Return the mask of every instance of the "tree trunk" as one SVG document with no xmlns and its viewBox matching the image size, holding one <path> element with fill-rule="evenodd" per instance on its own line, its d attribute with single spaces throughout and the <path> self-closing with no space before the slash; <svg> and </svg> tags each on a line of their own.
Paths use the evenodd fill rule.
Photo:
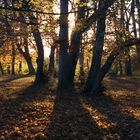
<svg viewBox="0 0 140 140">
<path fill-rule="evenodd" d="M 72 86 L 74 81 L 75 71 L 79 55 L 79 51 L 81 43 L 82 36 L 80 32 L 78 30 L 76 33 L 76 31 L 72 34 L 71 39 L 71 47 L 70 58 L 70 62 L 71 66 L 70 67 L 69 82 Z"/>
<path fill-rule="evenodd" d="M 54 74 L 54 56 L 55 50 L 55 46 L 52 46 L 51 49 L 49 59 L 50 57 L 49 65 L 49 69 L 48 70 L 51 75 Z"/>
<path fill-rule="evenodd" d="M 29 17 L 30 22 L 35 24 L 33 27 L 33 25 L 31 26 L 34 39 L 36 44 L 37 50 L 37 61 L 36 59 L 37 65 L 37 69 L 36 73 L 35 84 L 41 84 L 45 82 L 45 79 L 43 71 L 44 61 L 44 48 L 41 36 L 41 34 L 38 27 L 38 21 L 34 14 L 32 12 L 31 14 L 30 12 Z M 28 5 L 25 7 L 29 10 L 31 7 L 32 6 Z M 24 2 L 27 2 L 27 0 L 24 0 Z"/>
<path fill-rule="evenodd" d="M 68 14 L 62 14 L 64 13 L 68 13 L 68 0 L 60 0 L 60 14 L 61 12 L 60 19 L 60 24 L 59 41 L 60 45 L 59 56 L 59 64 L 58 81 L 58 88 L 60 89 L 64 89 L 68 87 L 69 85 L 68 79 L 69 73 L 69 55 L 67 51 L 68 49 L 68 43 L 69 45 L 68 40 Z"/>
<path fill-rule="evenodd" d="M 136 0 L 136 5 L 138 12 L 138 25 L 139 31 L 138 29 L 139 33 L 139 39 L 140 37 L 140 1 L 138 0 Z M 140 53 L 139 52 L 139 54 L 140 54 Z M 140 59 L 139 58 L 139 60 L 140 60 Z"/>
<path fill-rule="evenodd" d="M 137 59 L 140 64 L 140 44 L 137 44 L 136 46 L 137 58 Z"/>
<path fill-rule="evenodd" d="M 139 0 L 136 0 L 136 3 L 135 2 L 135 0 L 132 0 L 131 9 L 132 16 L 133 28 L 134 36 L 137 37 L 137 33 L 136 24 L 135 13 L 135 3 L 136 5 L 138 12 L 138 19 L 139 33 L 139 38 L 140 36 L 140 4 Z M 137 57 L 138 62 L 140 62 L 140 46 L 138 45 L 136 45 L 136 49 Z"/>
<path fill-rule="evenodd" d="M 123 74 L 123 68 L 121 60 L 119 58 L 119 66 L 120 76 L 124 75 Z"/>
<path fill-rule="evenodd" d="M 19 73 L 23 72 L 22 71 L 22 61 L 20 61 L 19 64 Z"/>
<path fill-rule="evenodd" d="M 132 39 L 127 40 L 121 45 L 123 46 L 118 47 L 118 48 L 117 50 L 112 52 L 107 59 L 105 63 L 99 71 L 97 75 L 94 84 L 93 82 L 93 87 L 90 93 L 91 96 L 96 95 L 100 95 L 98 94 L 103 92 L 100 92 L 103 79 L 111 67 L 111 66 L 116 58 L 122 50 L 123 52 L 124 50 L 124 49 L 128 48 L 133 45 L 140 44 L 140 40 L 136 40 L 132 38 Z"/>
<path fill-rule="evenodd" d="M 33 29 L 33 34 L 36 44 L 38 52 L 37 51 L 38 57 L 36 61 L 37 61 L 37 69 L 35 83 L 37 84 L 44 83 L 45 82 L 43 70 L 44 62 L 44 52 L 43 45 L 41 37 L 41 35 L 38 28 L 34 30 Z"/>
<path fill-rule="evenodd" d="M 106 26 L 105 24 L 106 18 L 106 14 L 105 12 L 101 15 L 103 16 L 100 16 L 97 22 L 96 40 L 94 44 L 93 51 L 93 55 L 91 67 L 89 72 L 88 76 L 84 89 L 85 92 L 90 92 L 92 88 L 93 84 L 96 80 L 97 73 L 99 72 L 101 64 L 102 52 L 103 52 L 104 38 L 105 30 Z M 100 8 L 100 4 L 101 4 L 100 2 L 99 6 Z"/>
<path fill-rule="evenodd" d="M 19 44 L 17 44 L 17 48 L 20 53 L 24 58 L 26 61 L 28 68 L 29 74 L 34 74 L 35 72 L 35 70 L 33 66 L 32 61 L 30 56 L 29 51 L 27 44 L 24 44 L 24 46 L 25 52 L 24 52 Z"/>
<path fill-rule="evenodd" d="M 131 7 L 132 20 L 133 26 L 133 32 L 135 37 L 137 37 L 137 32 L 136 25 L 135 12 L 135 0 L 132 0 Z"/>
<path fill-rule="evenodd" d="M 83 77 L 85 76 L 84 71 L 84 47 L 81 46 L 79 57 L 80 73 L 79 78 L 81 82 L 82 83 L 83 83 L 85 78 Z"/>
<path fill-rule="evenodd" d="M 34 37 L 37 48 L 37 56 L 38 56 L 36 61 L 37 63 L 37 68 L 36 75 L 35 84 L 40 84 L 45 82 L 45 79 L 43 71 L 44 61 L 44 50 L 43 46 L 44 48 L 42 41 L 41 34 L 38 28 L 38 25 L 34 25 L 36 26 L 32 26 L 33 29 L 32 34 L 33 32 L 33 37 Z M 30 22 L 34 22 L 34 23 L 38 24 L 38 22 L 36 18 L 32 13 L 29 17 L 30 21 Z"/>
<path fill-rule="evenodd" d="M 128 76 L 132 76 L 132 67 L 131 62 L 130 49 L 127 50 L 127 55 L 128 55 L 125 61 L 125 75 Z"/>
<path fill-rule="evenodd" d="M 95 83 L 94 81 L 92 89 L 90 93 L 91 96 L 96 95 L 102 94 L 102 88 L 101 90 L 102 86 L 102 83 L 103 79 L 111 67 L 111 66 L 113 63 L 118 54 L 119 53 L 115 54 L 112 53 L 108 58 L 104 65 L 102 67 L 99 71 L 95 79 Z"/>
<path fill-rule="evenodd" d="M 35 70 L 33 66 L 32 60 L 30 56 L 28 44 L 28 38 L 26 37 L 24 37 L 24 48 L 25 50 L 24 55 L 23 55 L 26 61 L 28 66 L 29 74 L 35 74 Z"/>
<path fill-rule="evenodd" d="M 0 62 L 0 69 L 2 76 L 4 73 L 4 72 L 1 61 Z"/>
<path fill-rule="evenodd" d="M 85 20 L 85 11 L 86 5 L 85 7 L 86 1 L 87 0 L 80 0 L 78 8 L 77 20 L 76 21 L 76 26 L 72 33 L 71 37 L 71 41 L 70 56 L 71 65 L 70 68 L 70 72 L 69 76 L 70 74 L 69 81 L 71 85 L 73 85 L 75 73 L 77 62 L 78 60 L 80 47 L 82 38 L 82 32 L 78 29 L 76 28 L 78 28 L 77 25 L 81 25 L 82 27 L 82 25 Z"/>
<path fill-rule="evenodd" d="M 15 75 L 15 45 L 13 43 L 12 48 L 12 73 L 10 74 Z"/>
</svg>

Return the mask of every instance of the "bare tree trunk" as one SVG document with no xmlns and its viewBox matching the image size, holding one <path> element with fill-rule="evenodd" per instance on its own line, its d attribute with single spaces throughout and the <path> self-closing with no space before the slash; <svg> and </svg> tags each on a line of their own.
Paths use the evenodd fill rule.
<svg viewBox="0 0 140 140">
<path fill-rule="evenodd" d="M 84 75 L 85 77 L 84 70 L 84 48 L 85 47 L 81 46 L 79 57 L 80 73 L 79 78 L 81 81 L 81 83 L 83 83 L 85 78 Z"/>
<path fill-rule="evenodd" d="M 72 33 L 71 37 L 71 41 L 70 56 L 71 65 L 70 70 L 70 74 L 69 81 L 72 86 L 74 81 L 75 71 L 79 55 L 79 53 L 82 37 L 82 32 L 80 30 L 76 29 L 74 29 L 74 31 Z M 82 24 L 83 21 L 84 23 L 85 17 L 85 11 L 86 5 L 85 7 L 86 0 L 80 0 L 78 8 L 78 13 L 76 23 L 76 27 L 77 29 L 77 24 Z M 83 4 L 84 6 L 81 5 Z"/>
<path fill-rule="evenodd" d="M 118 48 L 118 50 L 112 52 L 107 59 L 105 63 L 102 67 L 97 74 L 96 79 L 95 81 L 97 82 L 93 83 L 93 87 L 90 93 L 91 96 L 96 95 L 98 95 L 103 92 L 100 92 L 102 85 L 102 83 L 103 79 L 111 67 L 111 66 L 116 58 L 120 53 L 122 51 L 127 48 L 127 49 L 131 46 L 136 44 L 140 44 L 140 40 L 136 40 L 134 41 L 133 39 L 131 40 L 126 41 L 123 45 L 122 43 L 122 46 Z"/>
<path fill-rule="evenodd" d="M 43 70 L 44 62 L 44 52 L 43 45 L 40 32 L 39 33 L 39 29 L 35 29 L 34 31 L 33 29 L 33 35 L 35 39 L 36 44 L 38 51 L 38 57 L 36 61 L 37 61 L 37 69 L 35 83 L 37 84 L 44 83 L 45 82 Z"/>
<path fill-rule="evenodd" d="M 103 79 L 111 67 L 111 66 L 116 58 L 118 54 L 118 53 L 115 55 L 112 53 L 108 58 L 104 65 L 102 67 L 97 74 L 97 76 L 95 78 L 96 83 L 95 81 L 92 88 L 92 89 L 90 93 L 91 96 L 95 95 L 99 95 L 102 94 L 102 83 Z"/>
<path fill-rule="evenodd" d="M 101 15 L 103 16 L 100 16 L 97 22 L 96 38 L 96 40 L 94 44 L 93 51 L 93 55 L 91 67 L 89 72 L 88 76 L 84 89 L 85 92 L 90 92 L 92 88 L 94 82 L 95 84 L 96 80 L 96 77 L 98 72 L 99 72 L 101 64 L 102 53 L 103 51 L 104 39 L 106 24 L 105 25 L 106 18 L 106 14 L 105 12 Z M 100 8 L 100 6 L 102 2 L 100 2 L 99 6 Z"/>
<path fill-rule="evenodd" d="M 132 68 L 131 61 L 130 50 L 129 47 L 126 51 L 127 55 L 127 57 L 125 61 L 125 75 L 128 76 L 132 76 Z"/>
<path fill-rule="evenodd" d="M 4 72 L 1 61 L 0 62 L 0 69 L 2 76 L 4 73 Z"/>
<path fill-rule="evenodd" d="M 60 44 L 59 57 L 59 64 L 58 81 L 58 88 L 60 89 L 64 89 L 68 87 L 69 85 L 68 79 L 69 73 L 69 55 L 67 51 L 68 51 L 68 44 L 69 46 L 68 39 L 68 14 L 62 14 L 64 13 L 68 13 L 68 0 L 60 0 L 60 14 L 61 12 L 60 19 L 60 25 L 59 40 Z"/>
<path fill-rule="evenodd" d="M 49 59 L 50 57 L 49 65 L 49 69 L 48 70 L 50 74 L 54 74 L 54 56 L 55 50 L 55 46 L 52 46 L 51 49 Z"/>
<path fill-rule="evenodd" d="M 124 75 L 123 74 L 123 68 L 121 60 L 119 58 L 119 66 L 120 76 Z"/>
<path fill-rule="evenodd" d="M 138 28 L 139 34 L 139 39 L 140 37 L 140 1 L 138 0 L 136 0 L 136 5 L 138 12 L 138 27 L 139 29 Z"/>
<path fill-rule="evenodd" d="M 17 44 L 17 48 L 21 55 L 23 56 L 27 63 L 29 74 L 34 74 L 35 72 L 35 70 L 33 66 L 31 58 L 29 53 L 29 49 L 26 43 L 25 42 L 24 47 L 25 51 L 24 52 L 19 44 Z"/>
<path fill-rule="evenodd" d="M 33 66 L 32 60 L 29 52 L 28 39 L 27 37 L 24 37 L 24 43 L 25 55 L 24 56 L 26 57 L 24 57 L 26 61 L 28 66 L 29 74 L 35 74 L 35 70 Z"/>
<path fill-rule="evenodd" d="M 22 61 L 20 61 L 19 64 L 19 73 L 23 72 L 22 71 Z"/>
<path fill-rule="evenodd" d="M 15 75 L 15 45 L 13 43 L 12 48 L 12 73 L 10 74 Z"/>
<path fill-rule="evenodd" d="M 34 25 L 36 26 L 33 26 L 33 31 L 32 31 L 34 39 L 35 39 L 36 47 L 37 45 L 37 56 L 38 56 L 36 61 L 37 63 L 37 69 L 36 73 L 35 84 L 40 84 L 45 82 L 44 71 L 43 72 L 44 62 L 44 47 L 42 41 L 41 34 L 38 28 L 38 25 Z M 36 22 L 34 23 L 38 24 L 38 22 L 35 16 L 33 14 L 29 16 L 29 18 L 31 22 Z"/>
<path fill-rule="evenodd" d="M 140 4 L 139 0 L 132 0 L 131 9 L 132 16 L 133 28 L 133 32 L 135 37 L 137 37 L 137 32 L 136 25 L 135 12 L 135 8 L 137 7 L 138 11 L 138 18 L 139 24 L 138 22 L 139 30 L 139 36 L 140 34 Z M 136 44 L 136 49 L 138 62 L 140 62 L 140 48 L 139 43 L 137 46 Z M 136 4 L 136 7 L 135 6 Z"/>
</svg>

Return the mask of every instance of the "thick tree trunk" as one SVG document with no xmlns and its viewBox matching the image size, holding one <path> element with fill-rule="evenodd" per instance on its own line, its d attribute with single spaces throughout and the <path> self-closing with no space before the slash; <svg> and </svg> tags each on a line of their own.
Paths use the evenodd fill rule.
<svg viewBox="0 0 140 140">
<path fill-rule="evenodd" d="M 118 47 L 118 50 L 112 52 L 107 59 L 105 63 L 99 71 L 96 77 L 96 81 L 95 79 L 96 82 L 93 83 L 93 87 L 90 93 L 91 96 L 98 95 L 103 92 L 99 92 L 101 91 L 101 87 L 103 79 L 108 72 L 111 67 L 111 66 L 116 58 L 122 50 L 123 52 L 124 50 L 124 49 L 128 48 L 133 45 L 140 44 L 140 40 L 135 39 L 131 38 L 133 39 L 126 40 L 122 45 L 123 46 Z"/>
<path fill-rule="evenodd" d="M 102 15 L 102 16 L 99 17 L 97 24 L 96 39 L 95 43 L 94 44 L 93 51 L 93 55 L 91 67 L 89 72 L 88 76 L 84 89 L 85 92 L 90 92 L 92 88 L 93 84 L 96 80 L 97 73 L 99 72 L 101 64 L 102 52 L 103 52 L 104 38 L 106 24 L 105 26 L 106 17 L 106 15 L 105 11 Z M 99 5 L 100 7 L 100 4 Z"/>
<path fill-rule="evenodd" d="M 86 0 L 80 0 L 78 8 L 77 20 L 76 21 L 76 26 L 72 33 L 71 37 L 71 41 L 70 56 L 71 65 L 70 68 L 70 74 L 69 81 L 71 85 L 73 85 L 75 73 L 77 62 L 78 60 L 80 47 L 82 38 L 82 32 L 78 29 L 77 25 L 80 25 L 80 23 L 82 27 L 82 25 L 85 20 L 85 16 Z"/>
<path fill-rule="evenodd" d="M 95 79 L 95 83 L 94 81 L 93 86 L 91 92 L 90 91 L 91 96 L 96 95 L 102 94 L 102 88 L 101 90 L 102 86 L 102 83 L 103 79 L 111 67 L 111 66 L 113 63 L 118 54 L 119 53 L 115 54 L 112 53 L 108 58 L 104 65 L 102 67 L 99 71 Z"/>
<path fill-rule="evenodd" d="M 135 12 L 135 0 L 132 0 L 131 7 L 132 20 L 133 26 L 133 32 L 135 37 L 137 37 L 137 32 L 136 25 Z"/>
<path fill-rule="evenodd" d="M 140 1 L 138 0 L 136 0 L 136 5 L 138 12 L 138 27 L 139 29 L 138 28 L 139 34 L 139 39 L 140 37 Z M 140 53 L 139 52 L 139 54 L 140 54 Z M 139 60 L 140 62 L 140 59 Z"/>
<path fill-rule="evenodd" d="M 44 48 L 41 36 L 41 34 L 38 27 L 38 23 L 37 19 L 33 13 L 31 13 L 30 12 L 29 17 L 30 22 L 36 24 L 33 26 L 32 24 L 31 28 L 32 26 L 32 31 L 33 35 L 37 48 L 37 61 L 36 59 L 37 65 L 37 69 L 36 73 L 35 84 L 41 84 L 45 82 L 45 79 L 43 71 L 44 61 Z M 28 5 L 25 7 L 29 10 L 31 7 L 32 6 Z M 24 2 L 27 2 L 27 0 L 24 0 Z"/>
<path fill-rule="evenodd" d="M 33 31 L 32 29 L 33 37 L 34 37 L 37 49 L 37 61 L 36 59 L 37 65 L 37 69 L 36 73 L 35 84 L 40 84 L 45 82 L 44 71 L 43 72 L 44 62 L 44 48 L 41 36 L 41 34 L 38 28 L 38 25 L 34 25 L 36 26 L 32 26 Z M 30 21 L 31 22 L 35 22 L 33 23 L 38 24 L 38 22 L 36 18 L 32 13 L 29 17 Z"/>
<path fill-rule="evenodd" d="M 60 0 L 60 14 L 61 12 L 60 19 L 60 24 L 59 41 L 60 45 L 59 56 L 59 64 L 58 81 L 58 88 L 60 89 L 64 89 L 68 87 L 69 85 L 69 81 L 68 83 L 69 79 L 68 80 L 69 72 L 69 55 L 67 51 L 68 49 L 68 43 L 69 45 L 68 40 L 68 14 L 62 14 L 64 13 L 68 13 L 68 0 Z"/>
<path fill-rule="evenodd" d="M 45 81 L 43 70 L 44 62 L 44 50 L 42 41 L 41 36 L 41 35 L 38 28 L 34 30 L 33 29 L 33 34 L 36 44 L 38 52 L 37 51 L 38 56 L 37 61 L 37 69 L 35 83 L 38 84 L 46 82 Z"/>
<path fill-rule="evenodd" d="M 136 0 L 136 3 L 135 2 L 135 0 L 132 0 L 131 8 L 132 16 L 133 28 L 134 36 L 137 37 L 137 33 L 136 24 L 135 13 L 135 3 L 136 5 L 138 12 L 138 19 L 139 23 L 138 21 L 139 31 L 139 38 L 140 36 L 140 1 L 138 0 Z M 136 45 L 136 49 L 137 57 L 138 62 L 140 62 L 140 45 Z"/>
<path fill-rule="evenodd" d="M 70 69 L 70 73 L 69 77 L 70 75 L 69 80 L 70 84 L 74 85 L 73 84 L 74 80 L 75 72 L 76 67 L 79 55 L 79 51 L 81 43 L 82 36 L 80 32 L 78 30 L 76 33 L 76 31 L 72 34 L 71 39 L 71 46 L 70 59 L 70 63 L 71 61 L 70 65 L 71 63 Z"/>
<path fill-rule="evenodd" d="M 1 61 L 0 62 L 0 69 L 2 76 L 4 73 L 4 72 Z"/>
<path fill-rule="evenodd" d="M 12 73 L 10 74 L 15 75 L 15 45 L 13 43 L 12 48 Z"/>
</svg>

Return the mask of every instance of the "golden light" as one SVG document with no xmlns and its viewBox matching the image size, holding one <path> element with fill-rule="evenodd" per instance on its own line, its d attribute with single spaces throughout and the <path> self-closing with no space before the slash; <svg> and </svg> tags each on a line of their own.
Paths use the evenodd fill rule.
<svg viewBox="0 0 140 140">
<path fill-rule="evenodd" d="M 51 49 L 48 47 L 44 47 L 44 57 L 47 58 L 49 57 Z"/>
</svg>

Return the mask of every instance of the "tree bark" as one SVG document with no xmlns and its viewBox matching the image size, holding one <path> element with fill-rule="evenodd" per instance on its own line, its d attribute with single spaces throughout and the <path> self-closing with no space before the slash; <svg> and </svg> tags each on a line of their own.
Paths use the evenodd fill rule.
<svg viewBox="0 0 140 140">
<path fill-rule="evenodd" d="M 23 72 L 22 71 L 22 61 L 20 61 L 19 64 L 19 73 Z"/>
<path fill-rule="evenodd" d="M 140 44 L 140 40 L 138 39 L 133 38 L 128 40 L 126 40 L 123 44 L 122 42 L 122 46 L 118 47 L 118 48 L 117 50 L 112 52 L 107 59 L 105 63 L 99 71 L 96 77 L 96 81 L 95 79 L 96 82 L 93 83 L 93 87 L 90 93 L 90 96 L 98 95 L 103 92 L 100 92 L 103 79 L 108 72 L 111 67 L 111 66 L 116 58 L 120 53 L 121 52 L 125 50 L 123 49 L 128 49 L 129 47 L 133 45 Z"/>
<path fill-rule="evenodd" d="M 33 26 L 32 25 L 32 29 L 33 37 L 34 37 L 37 48 L 37 61 L 36 59 L 37 65 L 37 69 L 36 73 L 35 84 L 40 84 L 45 82 L 44 71 L 43 72 L 44 62 L 44 47 L 42 41 L 41 34 L 38 27 L 38 22 L 36 18 L 32 13 L 31 15 L 29 15 L 30 22 L 33 22 L 37 25 Z"/>
<path fill-rule="evenodd" d="M 97 22 L 96 38 L 96 40 L 94 44 L 92 45 L 94 45 L 93 50 L 93 55 L 91 67 L 89 72 L 88 77 L 86 81 L 86 83 L 84 89 L 85 92 L 90 92 L 92 88 L 93 84 L 96 80 L 97 73 L 99 72 L 101 64 L 102 53 L 103 51 L 104 39 L 106 24 L 105 25 L 106 18 L 106 14 L 105 12 L 101 15 L 103 16 L 100 16 Z M 99 9 L 100 7 L 102 3 L 102 1 L 99 5 Z"/>
<path fill-rule="evenodd" d="M 93 86 L 90 94 L 92 95 L 90 96 L 102 94 L 102 89 L 101 91 L 102 85 L 102 83 L 103 79 L 111 67 L 111 66 L 113 63 L 118 54 L 119 53 L 115 54 L 112 53 L 108 58 L 104 65 L 103 66 L 99 71 L 97 74 L 97 75 L 95 79 L 95 83 L 94 81 Z"/>
<path fill-rule="evenodd" d="M 138 0 L 136 0 L 136 5 L 138 12 L 138 27 L 139 29 L 138 28 L 139 34 L 139 39 L 140 37 L 140 1 Z M 140 59 L 139 58 L 139 60 L 140 60 Z"/>
<path fill-rule="evenodd" d="M 71 85 L 73 85 L 75 73 L 77 62 L 78 60 L 80 47 L 82 38 L 82 33 L 78 26 L 82 27 L 84 22 L 85 22 L 85 10 L 87 6 L 86 5 L 86 0 L 80 0 L 78 8 L 78 12 L 76 21 L 74 30 L 73 31 L 71 37 L 71 41 L 70 56 L 71 65 L 70 70 L 70 74 L 69 81 Z"/>
<path fill-rule="evenodd" d="M 129 48 L 125 51 L 127 51 L 126 54 L 127 52 L 127 57 L 125 61 L 125 75 L 128 76 L 132 76 L 132 66 L 131 62 L 130 49 Z"/>
<path fill-rule="evenodd" d="M 85 77 L 84 70 L 84 48 L 81 44 L 81 47 L 79 57 L 80 73 L 79 78 L 81 82 L 82 83 L 83 83 L 85 78 L 84 75 Z"/>
<path fill-rule="evenodd" d="M 124 75 L 123 74 L 123 69 L 122 62 L 119 58 L 119 66 L 120 76 Z"/>
<path fill-rule="evenodd" d="M 68 87 L 69 85 L 69 79 L 68 81 L 69 73 L 69 61 L 68 46 L 69 46 L 68 39 L 68 14 L 62 14 L 64 13 L 68 13 L 68 0 L 60 0 L 60 14 L 61 12 L 60 19 L 60 23 L 59 40 L 60 45 L 59 56 L 59 64 L 58 81 L 58 88 L 60 89 L 64 89 Z"/>
<path fill-rule="evenodd" d="M 10 74 L 15 75 L 15 45 L 13 43 L 12 48 L 12 73 Z"/>
<path fill-rule="evenodd" d="M 55 50 L 55 46 L 52 46 L 51 49 L 49 59 L 50 57 L 49 64 L 49 69 L 48 70 L 51 75 L 54 74 L 54 56 Z"/>
<path fill-rule="evenodd" d="M 24 40 L 24 47 L 25 53 L 24 51 L 25 56 L 24 54 L 25 57 L 24 57 L 26 61 L 28 66 L 29 74 L 35 74 L 35 70 L 33 66 L 32 60 L 29 52 L 28 39 L 25 35 Z"/>
<path fill-rule="evenodd" d="M 25 52 L 24 52 L 19 44 L 17 44 L 17 48 L 20 53 L 24 58 L 26 61 L 28 68 L 29 74 L 34 74 L 35 72 L 35 70 L 33 66 L 31 58 L 29 52 L 28 44 L 26 42 L 24 45 Z"/>
<path fill-rule="evenodd" d="M 36 61 L 37 61 L 37 69 L 35 83 L 37 84 L 44 83 L 45 82 L 43 70 L 44 62 L 44 52 L 43 45 L 40 32 L 38 28 L 37 27 L 34 31 L 33 29 L 33 34 L 36 44 L 38 52 L 37 51 L 38 57 Z"/>
<path fill-rule="evenodd" d="M 4 73 L 4 72 L 1 61 L 0 62 L 0 69 L 2 76 Z"/>
</svg>

